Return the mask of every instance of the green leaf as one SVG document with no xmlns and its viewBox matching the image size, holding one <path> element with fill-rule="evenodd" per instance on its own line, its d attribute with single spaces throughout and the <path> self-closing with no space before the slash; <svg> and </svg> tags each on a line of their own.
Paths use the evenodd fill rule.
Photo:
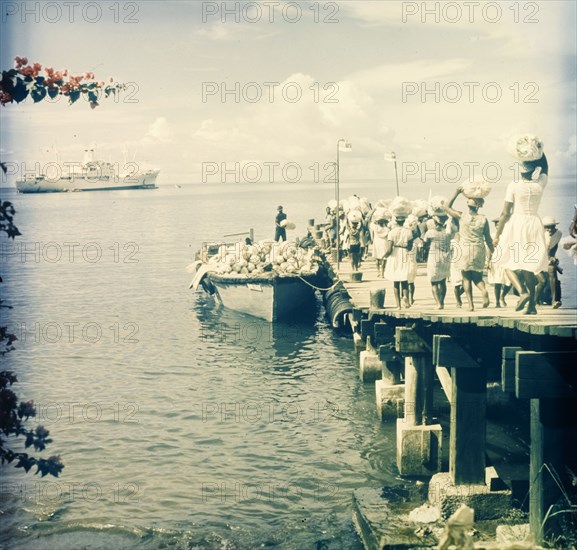
<svg viewBox="0 0 577 550">
<path fill-rule="evenodd" d="M 45 87 L 37 87 L 32 90 L 31 95 L 34 102 L 35 103 L 39 102 L 40 101 L 45 97 L 47 92 Z"/>
<path fill-rule="evenodd" d="M 80 91 L 76 90 L 70 92 L 69 97 L 70 103 L 72 104 L 78 100 L 80 96 Z"/>
<path fill-rule="evenodd" d="M 20 78 L 18 80 L 11 93 L 14 100 L 18 103 L 22 102 L 28 96 L 29 92 L 24 83 Z"/>
</svg>

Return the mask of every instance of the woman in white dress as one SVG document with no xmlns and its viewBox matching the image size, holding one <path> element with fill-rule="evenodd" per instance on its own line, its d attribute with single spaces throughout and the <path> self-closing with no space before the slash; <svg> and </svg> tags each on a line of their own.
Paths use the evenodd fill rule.
<svg viewBox="0 0 577 550">
<path fill-rule="evenodd" d="M 539 275 L 548 268 L 548 257 L 543 225 L 537 212 L 548 177 L 548 164 L 544 154 L 537 160 L 524 161 L 520 162 L 521 178 L 510 183 L 506 192 L 504 205 L 493 242 L 495 246 L 500 245 L 500 256 L 497 263 L 503 267 L 512 284 L 518 292 L 520 297 L 515 311 L 526 309 L 525 314 L 537 314 L 536 303 L 536 288 Z"/>
<path fill-rule="evenodd" d="M 398 308 L 401 309 L 401 292 L 402 294 L 405 307 L 410 307 L 410 303 L 408 283 L 410 272 L 411 264 L 409 260 L 409 255 L 412 245 L 414 235 L 412 230 L 404 226 L 407 215 L 395 215 L 395 221 L 396 225 L 389 231 L 387 238 L 387 247 L 385 255 L 387 259 L 386 265 L 384 273 L 386 279 L 393 281 L 395 299 Z"/>
</svg>

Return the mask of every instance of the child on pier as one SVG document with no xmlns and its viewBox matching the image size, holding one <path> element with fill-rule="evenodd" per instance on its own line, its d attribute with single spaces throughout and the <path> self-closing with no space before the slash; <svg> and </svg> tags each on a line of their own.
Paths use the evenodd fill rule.
<svg viewBox="0 0 577 550">
<path fill-rule="evenodd" d="M 548 252 L 549 261 L 547 277 L 543 281 L 539 280 L 537 290 L 542 291 L 545 285 L 544 282 L 548 280 L 550 299 L 546 302 L 551 303 L 553 309 L 557 309 L 562 305 L 561 300 L 561 286 L 558 277 L 558 273 L 562 274 L 562 270 L 559 266 L 559 261 L 556 257 L 556 253 L 563 233 L 557 229 L 558 222 L 551 216 L 544 216 L 542 220 L 545 232 L 545 241 Z M 541 291 L 536 297 L 540 298 Z"/>
<path fill-rule="evenodd" d="M 499 251 L 495 251 L 490 260 L 488 271 L 488 282 L 494 286 L 494 292 L 496 303 L 495 307 L 499 308 L 507 306 L 505 299 L 506 296 L 511 289 L 511 284 L 503 268 L 497 263 Z M 496 228 L 499 222 L 499 218 L 492 220 Z"/>
</svg>

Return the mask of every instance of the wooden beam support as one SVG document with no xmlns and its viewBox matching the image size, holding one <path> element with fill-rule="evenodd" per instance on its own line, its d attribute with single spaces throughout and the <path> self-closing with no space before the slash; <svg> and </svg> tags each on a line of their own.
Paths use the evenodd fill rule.
<svg viewBox="0 0 577 550">
<path fill-rule="evenodd" d="M 454 484 L 485 484 L 486 411 L 486 370 L 482 368 L 449 336 L 438 336 L 435 341 L 435 348 L 436 367 L 444 367 L 450 370 L 450 376 L 452 384 L 451 393 L 450 444 L 449 461 L 449 471 Z"/>
<path fill-rule="evenodd" d="M 515 393 L 515 385 L 516 355 L 517 351 L 523 351 L 522 347 L 502 347 L 502 359 L 501 382 L 501 387 L 503 392 Z"/>
<path fill-rule="evenodd" d="M 452 403 L 452 383 L 451 376 L 449 371 L 446 367 L 442 367 L 438 366 L 436 369 L 436 373 L 445 394 L 449 403 Z"/>
<path fill-rule="evenodd" d="M 577 439 L 577 399 L 530 399 L 531 421 L 530 487 L 529 514 L 530 529 L 536 541 L 540 543 L 557 524 L 557 531 L 560 524 L 554 519 L 551 525 L 545 521 L 551 506 L 562 503 L 569 507 L 562 492 L 567 492 L 569 499 L 575 499 L 577 490 L 573 484 L 573 472 L 577 471 L 577 454 L 573 448 Z M 563 534 L 561 531 L 553 534 Z"/>
<path fill-rule="evenodd" d="M 577 352 L 544 352 L 520 351 L 516 353 L 515 374 L 515 393 L 518 398 L 540 398 L 577 399 L 577 370 L 575 366 L 577 359 Z"/>
<path fill-rule="evenodd" d="M 367 338 L 367 336 L 374 337 L 374 329 L 375 321 L 371 319 L 372 320 L 366 319 L 362 319 L 360 325 L 360 332 L 363 339 Z"/>
<path fill-rule="evenodd" d="M 376 322 L 374 326 L 374 337 L 375 347 L 382 345 L 390 344 L 394 342 L 395 334 L 395 329 L 388 324 L 384 322 Z"/>
<path fill-rule="evenodd" d="M 412 354 L 424 353 L 431 350 L 426 343 L 411 327 L 396 327 L 395 332 L 395 349 L 400 353 L 413 355 Z"/>
</svg>

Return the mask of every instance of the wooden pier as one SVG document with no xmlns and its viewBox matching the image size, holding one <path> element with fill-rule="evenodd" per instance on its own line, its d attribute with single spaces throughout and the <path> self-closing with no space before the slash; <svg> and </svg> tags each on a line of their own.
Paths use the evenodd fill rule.
<svg viewBox="0 0 577 550">
<path fill-rule="evenodd" d="M 402 477 L 426 477 L 429 481 L 429 502 L 450 513 L 460 501 L 474 508 L 476 519 L 500 518 L 512 506 L 511 489 L 486 462 L 487 436 L 487 384 L 499 385 L 504 399 L 514 407 L 517 400 L 529 400 L 530 418 L 530 452 L 528 474 L 529 523 L 532 535 L 539 543 L 546 535 L 563 530 L 561 519 L 575 522 L 577 455 L 574 449 L 577 433 L 577 310 L 565 308 L 554 310 L 549 306 L 538 306 L 538 315 L 526 315 L 513 311 L 518 297 L 509 295 L 507 308 L 495 308 L 490 285 L 491 306 L 482 309 L 480 292 L 474 287 L 475 311 L 469 312 L 464 295 L 462 308 L 457 307 L 451 283 L 447 283 L 448 290 L 443 311 L 437 309 L 426 274 L 426 265 L 420 265 L 415 283 L 415 299 L 411 308 L 396 309 L 392 283 L 378 277 L 374 260 L 365 260 L 362 265 L 362 281 L 353 281 L 350 263 L 345 257 L 336 273 L 336 262 L 330 261 L 334 278 L 342 281 L 350 296 L 352 311 L 347 316 L 359 357 L 361 380 L 375 383 L 377 410 L 383 421 L 397 421 L 397 466 Z M 441 471 L 441 427 L 434 413 L 433 393 L 440 386 L 450 406 L 448 472 Z M 559 509 L 573 507 L 572 519 Z M 378 295 L 384 289 L 384 304 L 378 304 Z M 363 514 L 358 505 L 355 513 Z"/>
</svg>

